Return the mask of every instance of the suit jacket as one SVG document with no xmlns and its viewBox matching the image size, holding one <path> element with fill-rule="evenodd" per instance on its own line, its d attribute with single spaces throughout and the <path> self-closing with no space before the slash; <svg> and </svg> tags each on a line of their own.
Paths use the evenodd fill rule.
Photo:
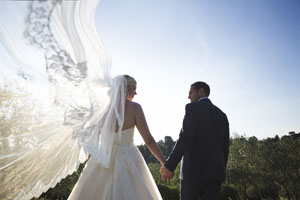
<svg viewBox="0 0 300 200">
<path fill-rule="evenodd" d="M 182 179 L 190 181 L 204 182 L 211 181 L 218 181 L 223 182 L 225 179 L 225 172 L 228 158 L 229 148 L 229 125 L 227 117 L 219 108 L 212 104 L 208 97 L 199 101 L 190 103 L 186 105 L 186 110 L 182 128 L 178 139 L 170 155 L 165 164 L 165 165 L 169 170 L 174 171 L 182 158 L 183 157 L 181 169 Z"/>
</svg>

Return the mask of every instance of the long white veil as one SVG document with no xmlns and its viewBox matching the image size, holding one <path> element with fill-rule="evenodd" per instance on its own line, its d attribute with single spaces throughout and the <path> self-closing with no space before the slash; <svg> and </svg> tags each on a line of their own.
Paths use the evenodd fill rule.
<svg viewBox="0 0 300 200">
<path fill-rule="evenodd" d="M 125 100 L 126 96 L 126 82 L 123 76 L 111 76 L 111 59 L 109 54 L 105 49 L 96 31 L 94 20 L 98 0 L 65 1 L 59 0 L 51 0 L 49 1 L 0 1 L 0 8 L 0 149 L 0 199 L 29 199 L 40 196 L 41 193 L 56 185 L 61 179 L 72 173 L 78 168 L 79 164 L 87 159 L 88 154 L 99 163 L 105 167 L 109 166 L 113 142 L 116 136 L 120 136 L 123 124 Z"/>
</svg>

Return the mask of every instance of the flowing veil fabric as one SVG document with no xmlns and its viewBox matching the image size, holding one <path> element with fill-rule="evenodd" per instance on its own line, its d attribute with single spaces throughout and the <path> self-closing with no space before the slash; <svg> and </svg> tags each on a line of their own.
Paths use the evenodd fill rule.
<svg viewBox="0 0 300 200">
<path fill-rule="evenodd" d="M 95 12 L 99 0 L 64 1 L 56 0 L 49 1 L 0 1 L 0 91 L 0 199 L 31 199 L 53 187 L 63 178 L 77 170 L 78 166 L 87 159 L 88 154 L 104 167 L 108 167 L 114 139 L 120 136 L 122 130 L 126 92 L 126 82 L 122 76 L 112 77 L 110 57 L 97 34 L 94 22 Z"/>
</svg>

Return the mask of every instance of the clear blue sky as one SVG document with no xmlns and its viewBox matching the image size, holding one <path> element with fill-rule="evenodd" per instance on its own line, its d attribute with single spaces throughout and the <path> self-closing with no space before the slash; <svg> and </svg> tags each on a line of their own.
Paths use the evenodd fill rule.
<svg viewBox="0 0 300 200">
<path fill-rule="evenodd" d="M 138 0 L 100 0 L 95 19 L 97 29 L 106 47 L 112 56 L 113 72 L 117 74 L 130 74 L 138 80 L 137 97 L 133 100 L 142 104 L 151 132 L 157 141 L 168 135 L 177 140 L 181 128 L 185 105 L 190 102 L 187 97 L 190 85 L 194 82 L 199 80 L 206 81 L 211 87 L 211 94 L 210 99 L 226 113 L 230 122 L 231 135 L 237 134 L 257 137 L 261 139 L 268 137 L 281 136 L 286 134 L 290 131 L 300 132 L 300 86 L 299 82 L 300 70 L 300 0 L 152 0 L 148 1 Z M 6 11 L 14 14 L 8 16 L 4 12 L 0 12 L 0 22 L 12 23 L 17 28 L 23 26 L 17 23 L 17 17 L 24 19 L 21 7 L 15 10 L 9 7 L 11 2 L 3 0 L 0 4 L 0 11 Z M 20 54 L 28 60 L 33 60 L 29 51 Z M 136 133 L 136 144 L 142 143 L 141 137 Z M 0 49 L 2 59 L 8 56 L 3 54 L 4 51 Z M 40 59 L 44 58 L 41 53 Z"/>
<path fill-rule="evenodd" d="M 114 73 L 130 74 L 138 80 L 137 96 L 134 100 L 142 105 L 151 131 L 156 140 L 163 139 L 165 135 L 169 135 L 176 139 L 181 128 L 185 104 L 189 102 L 187 96 L 190 84 L 199 80 L 206 81 L 211 87 L 211 100 L 227 114 L 230 121 L 230 132 L 263 138 L 285 135 L 290 131 L 300 132 L 300 80 L 300 1 L 284 0 L 236 0 L 222 1 L 200 0 L 153 0 L 149 1 L 131 0 L 100 0 L 97 11 L 96 24 L 99 33 L 106 47 L 112 56 Z M 136 143 L 141 143 L 141 138 L 137 135 Z"/>
</svg>

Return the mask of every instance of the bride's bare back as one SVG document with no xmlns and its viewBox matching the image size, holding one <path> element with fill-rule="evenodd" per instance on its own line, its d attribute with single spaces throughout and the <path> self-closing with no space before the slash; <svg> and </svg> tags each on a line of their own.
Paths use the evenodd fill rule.
<svg viewBox="0 0 300 200">
<path fill-rule="evenodd" d="M 153 140 L 153 138 L 149 130 L 143 111 L 141 106 L 137 103 L 133 102 L 129 100 L 126 100 L 125 107 L 124 122 L 123 126 L 123 130 L 131 128 L 135 126 L 136 126 L 142 137 L 143 137 L 144 141 L 146 144 Z"/>
<path fill-rule="evenodd" d="M 129 100 L 126 100 L 125 106 L 124 121 L 123 126 L 123 130 L 131 128 L 135 126 L 136 124 L 136 111 L 137 103 L 133 102 Z"/>
</svg>

